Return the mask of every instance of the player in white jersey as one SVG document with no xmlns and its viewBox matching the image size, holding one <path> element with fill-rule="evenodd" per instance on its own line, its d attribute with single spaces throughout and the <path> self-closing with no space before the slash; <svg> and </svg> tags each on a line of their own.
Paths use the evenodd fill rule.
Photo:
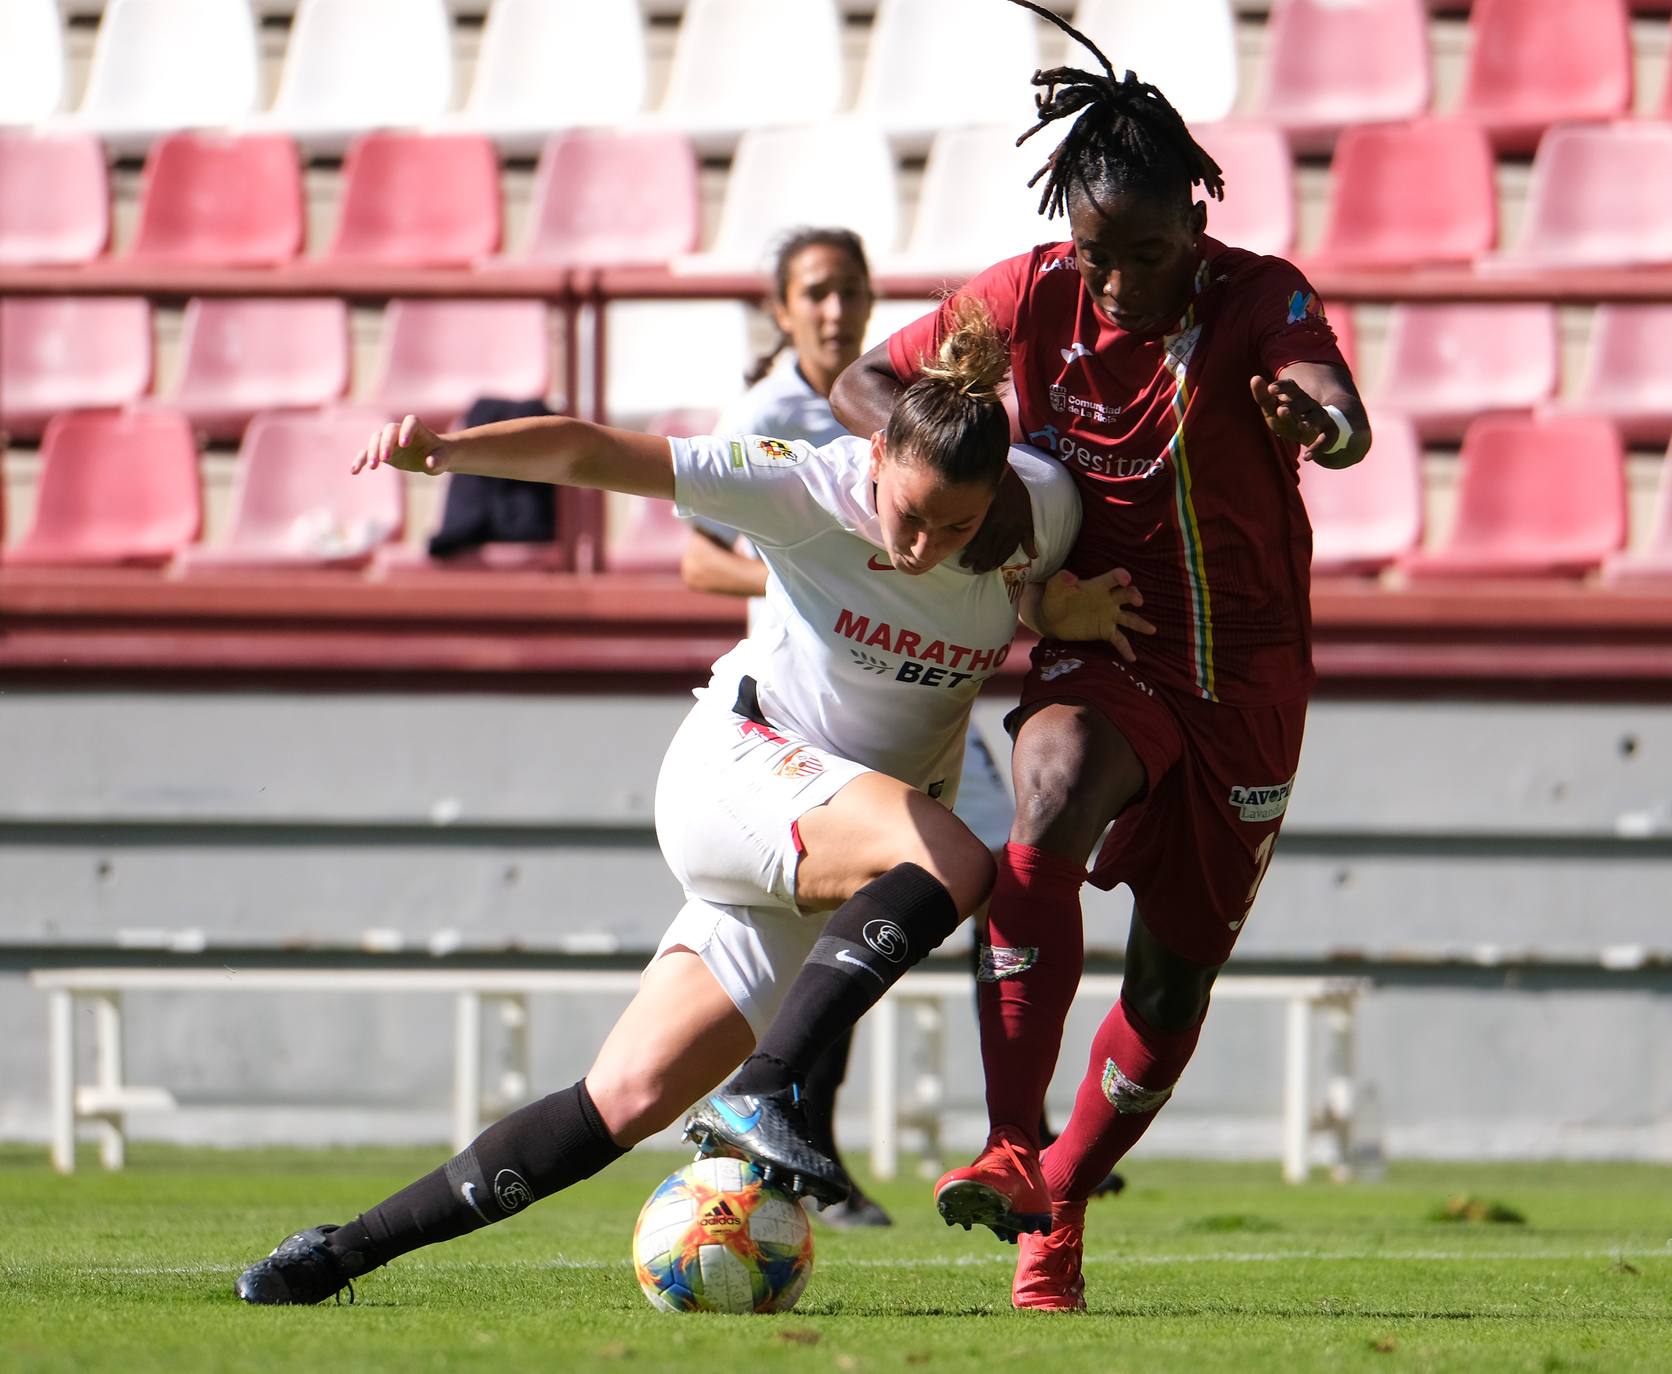
<svg viewBox="0 0 1672 1374">
<path fill-rule="evenodd" d="M 1079 499 L 1056 462 L 1021 452 L 1011 458 L 1035 505 L 1034 554 L 1021 549 L 997 572 L 975 575 L 950 561 L 980 526 L 1007 461 L 1008 423 L 994 391 L 1006 368 L 1004 343 L 983 314 L 950 333 L 942 362 L 902 397 L 884 432 L 819 448 L 756 436 L 667 441 L 559 417 L 527 418 L 437 437 L 412 416 L 379 430 L 353 466 L 427 472 L 460 471 L 674 498 L 683 511 L 706 513 L 750 534 L 765 558 L 779 628 L 724 655 L 669 749 L 657 790 L 658 837 L 688 898 L 585 1079 L 496 1121 L 456 1157 L 348 1224 L 302 1230 L 239 1276 L 237 1295 L 256 1304 L 316 1302 L 393 1257 L 502 1219 L 598 1170 L 659 1129 L 742 1060 L 739 1078 L 708 1100 L 690 1128 L 702 1142 L 757 1158 L 793 1190 L 834 1202 L 847 1193 L 846 1175 L 807 1142 L 794 1077 L 985 898 L 994 870 L 988 849 L 951 814 L 969 707 L 979 686 L 1006 658 L 1019 606 L 1037 630 L 1125 643 L 1122 628 L 1148 628 L 1131 610 L 1137 594 L 1110 578 L 1044 593 L 1079 529 Z"/>
</svg>

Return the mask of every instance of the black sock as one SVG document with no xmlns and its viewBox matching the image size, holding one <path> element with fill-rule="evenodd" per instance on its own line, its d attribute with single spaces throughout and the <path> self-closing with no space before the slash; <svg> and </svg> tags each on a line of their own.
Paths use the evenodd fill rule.
<svg viewBox="0 0 1672 1374">
<path fill-rule="evenodd" d="M 837 1092 L 844 1080 L 852 1045 L 852 1030 L 843 1034 L 817 1057 L 802 1084 L 802 1098 L 812 1143 L 832 1159 L 839 1159 L 834 1133 L 834 1121 Z"/>
<path fill-rule="evenodd" d="M 949 891 L 932 875 L 914 863 L 902 863 L 864 886 L 832 914 L 756 1050 L 729 1085 L 733 1092 L 768 1093 L 805 1080 L 819 1056 L 855 1023 L 906 971 L 950 935 L 961 919 Z"/>
<path fill-rule="evenodd" d="M 420 1247 L 453 1238 L 512 1215 L 537 1200 L 590 1177 L 627 1152 L 611 1138 L 583 1081 L 521 1108 L 488 1127 L 463 1152 L 331 1234 L 331 1249 L 362 1252 L 368 1269 Z"/>
</svg>

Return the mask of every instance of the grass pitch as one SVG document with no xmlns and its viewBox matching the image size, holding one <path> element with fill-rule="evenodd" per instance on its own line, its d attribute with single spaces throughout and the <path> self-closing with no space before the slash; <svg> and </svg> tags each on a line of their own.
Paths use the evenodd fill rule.
<svg viewBox="0 0 1672 1374">
<path fill-rule="evenodd" d="M 876 1189 L 898 1223 L 892 1229 L 843 1234 L 817 1227 L 815 1277 L 796 1311 L 776 1317 L 671 1316 L 653 1312 L 639 1294 L 626 1253 L 640 1202 L 679 1157 L 640 1154 L 514 1221 L 406 1258 L 362 1282 L 356 1306 L 250 1310 L 231 1297 L 233 1275 L 293 1229 L 360 1211 L 440 1160 L 442 1151 L 260 1152 L 183 1151 L 140 1146 L 124 1174 L 104 1175 L 90 1156 L 72 1179 L 52 1175 L 41 1151 L 0 1146 L 0 1368 L 11 1374 L 56 1371 L 376 1370 L 591 1371 L 993 1371 L 1326 1371 L 1672 1371 L 1672 1170 L 1642 1166 L 1402 1166 L 1377 1183 L 1282 1185 L 1275 1166 L 1132 1160 L 1127 1194 L 1092 1204 L 1088 1229 L 1088 1316 L 1015 1314 L 1008 1304 L 1012 1252 L 984 1232 L 947 1231 L 915 1178 Z"/>
</svg>

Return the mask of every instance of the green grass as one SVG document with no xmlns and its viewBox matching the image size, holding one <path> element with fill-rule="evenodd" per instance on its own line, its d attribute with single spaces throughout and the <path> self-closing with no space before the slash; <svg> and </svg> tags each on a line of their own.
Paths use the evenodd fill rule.
<svg viewBox="0 0 1672 1374">
<path fill-rule="evenodd" d="M 510 1223 L 405 1258 L 360 1284 L 357 1306 L 251 1310 L 231 1298 L 232 1276 L 291 1229 L 359 1211 L 438 1161 L 435 1152 L 212 1152 L 140 1147 L 123 1174 L 103 1175 L 90 1155 L 74 1178 L 53 1176 L 40 1151 L 0 1146 L 0 1369 L 7 1371 L 203 1371 L 243 1369 L 517 1371 L 959 1371 L 1282 1371 L 1657 1371 L 1672 1371 L 1672 1170 L 1642 1166 L 1402 1166 L 1377 1183 L 1281 1185 L 1275 1166 L 1133 1160 L 1126 1195 L 1092 1204 L 1088 1240 L 1088 1317 L 1015 1314 L 1009 1307 L 1010 1254 L 984 1232 L 948 1232 L 934 1215 L 921 1180 L 877 1189 L 898 1222 L 891 1230 L 818 1234 L 815 1276 L 798 1310 L 778 1317 L 666 1316 L 648 1309 L 626 1260 L 629 1227 L 641 1201 L 675 1157 L 640 1155 Z"/>
</svg>

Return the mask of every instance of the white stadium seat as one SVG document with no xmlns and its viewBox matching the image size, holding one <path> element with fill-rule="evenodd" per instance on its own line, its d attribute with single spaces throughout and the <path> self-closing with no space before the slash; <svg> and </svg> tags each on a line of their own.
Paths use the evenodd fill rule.
<svg viewBox="0 0 1672 1374">
<path fill-rule="evenodd" d="M 63 93 L 64 59 L 60 14 L 55 0 L 9 0 L 0 7 L 0 124 L 34 124 L 58 112 Z"/>
<path fill-rule="evenodd" d="M 1231 0 L 1169 0 L 1163 5 L 1150 0 L 1081 0 L 1071 23 L 1106 55 L 1117 76 L 1133 69 L 1141 80 L 1158 87 L 1188 123 L 1207 123 L 1227 118 L 1236 102 L 1238 79 L 1235 14 Z M 1097 70 L 1095 58 L 1072 42 L 1067 52 L 1067 65 Z"/>
<path fill-rule="evenodd" d="M 1024 252 L 1036 244 L 1067 237 L 1066 221 L 1049 221 L 1037 211 L 1042 188 L 1026 184 L 1049 157 L 1054 141 L 1045 130 L 1018 148 L 1014 142 L 1018 131 L 1008 124 L 941 130 L 931 143 L 913 227 L 905 253 L 888 265 L 902 271 L 965 274 Z"/>
<path fill-rule="evenodd" d="M 717 408 L 744 391 L 743 375 L 750 360 L 747 307 L 736 301 L 657 301 L 620 301 L 607 307 L 606 329 L 607 412 L 609 423 L 631 427 L 673 409 Z"/>
</svg>

